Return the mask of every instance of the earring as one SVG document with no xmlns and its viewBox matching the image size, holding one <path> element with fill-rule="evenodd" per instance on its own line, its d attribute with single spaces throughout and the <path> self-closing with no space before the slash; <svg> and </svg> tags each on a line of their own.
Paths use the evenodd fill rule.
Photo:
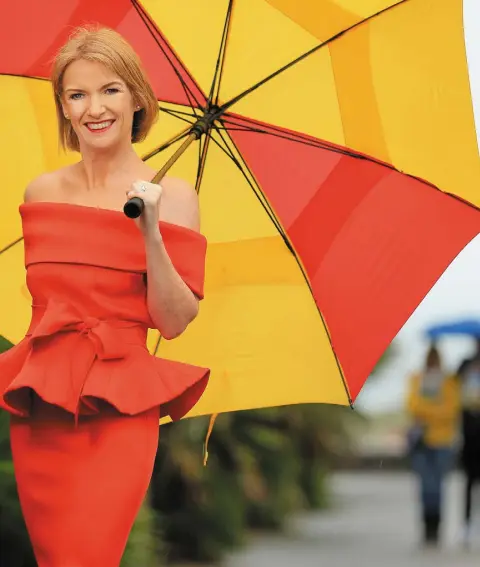
<svg viewBox="0 0 480 567">
<path fill-rule="evenodd" d="M 67 114 L 63 115 L 65 116 L 65 119 L 69 120 L 69 116 Z"/>
<path fill-rule="evenodd" d="M 140 108 L 140 105 L 137 105 L 136 108 L 137 111 L 140 110 L 141 106 Z"/>
</svg>

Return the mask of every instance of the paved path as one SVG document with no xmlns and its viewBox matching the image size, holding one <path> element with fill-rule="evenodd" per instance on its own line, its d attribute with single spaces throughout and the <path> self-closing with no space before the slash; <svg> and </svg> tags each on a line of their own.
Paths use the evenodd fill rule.
<svg viewBox="0 0 480 567">
<path fill-rule="evenodd" d="M 318 567 L 324 565 L 330 567 L 450 567 L 480 567 L 480 528 L 471 551 L 466 551 L 458 544 L 461 510 L 461 485 L 458 477 L 452 477 L 448 487 L 447 509 L 448 513 L 445 529 L 445 542 L 441 550 L 421 550 L 417 544 L 415 499 L 415 486 L 411 476 L 401 473 L 354 473 L 335 476 L 332 482 L 336 506 L 330 511 L 298 517 L 292 523 L 288 536 L 258 537 L 244 550 L 225 561 L 226 567 Z"/>
</svg>

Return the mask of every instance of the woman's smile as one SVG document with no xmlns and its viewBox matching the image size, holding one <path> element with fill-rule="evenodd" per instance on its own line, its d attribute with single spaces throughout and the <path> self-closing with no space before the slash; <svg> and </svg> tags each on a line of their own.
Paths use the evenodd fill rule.
<svg viewBox="0 0 480 567">
<path fill-rule="evenodd" d="M 111 127 L 115 121 L 115 120 L 111 119 L 110 120 L 106 120 L 99 122 L 87 122 L 85 125 L 90 132 L 94 134 L 100 134 L 108 131 Z"/>
</svg>

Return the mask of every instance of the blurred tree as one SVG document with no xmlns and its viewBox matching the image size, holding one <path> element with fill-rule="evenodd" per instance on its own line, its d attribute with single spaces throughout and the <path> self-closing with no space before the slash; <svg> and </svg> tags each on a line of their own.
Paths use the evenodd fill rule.
<svg viewBox="0 0 480 567">
<path fill-rule="evenodd" d="M 322 405 L 283 407 L 223 414 L 218 417 L 209 445 L 209 459 L 207 467 L 203 467 L 201 450 L 207 426 L 207 418 L 195 418 L 164 426 L 161 432 L 161 440 L 152 483 L 152 503 L 158 515 L 169 561 L 218 561 L 227 550 L 242 544 L 249 529 L 282 529 L 288 516 L 294 511 L 303 508 L 316 508 L 326 505 L 327 499 L 325 482 L 330 465 L 338 454 L 345 454 L 351 450 L 350 435 L 364 417 L 348 408 Z"/>
<path fill-rule="evenodd" d="M 4 337 L 1 334 L 0 336 L 0 353 L 1 353 L 7 350 L 13 346 L 13 344 Z"/>
<path fill-rule="evenodd" d="M 121 563 L 121 567 L 159 567 L 158 558 L 161 554 L 162 548 L 161 538 L 158 532 L 157 525 L 155 519 L 155 514 L 151 507 L 147 498 L 141 508 L 131 532 L 123 558 Z"/>
</svg>

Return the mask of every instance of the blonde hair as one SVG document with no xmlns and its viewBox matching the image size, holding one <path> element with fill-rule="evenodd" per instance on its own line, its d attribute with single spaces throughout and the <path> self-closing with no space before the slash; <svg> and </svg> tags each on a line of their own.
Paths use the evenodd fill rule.
<svg viewBox="0 0 480 567">
<path fill-rule="evenodd" d="M 103 64 L 117 75 L 125 82 L 133 97 L 135 104 L 141 107 L 134 115 L 132 130 L 132 143 L 139 142 L 144 140 L 158 116 L 158 102 L 139 58 L 129 43 L 117 32 L 109 28 L 92 26 L 76 28 L 68 40 L 58 52 L 53 61 L 51 77 L 55 100 L 60 143 L 64 149 L 79 151 L 79 140 L 70 122 L 64 115 L 61 100 L 63 92 L 63 77 L 68 66 L 75 61 L 82 59 Z"/>
</svg>

